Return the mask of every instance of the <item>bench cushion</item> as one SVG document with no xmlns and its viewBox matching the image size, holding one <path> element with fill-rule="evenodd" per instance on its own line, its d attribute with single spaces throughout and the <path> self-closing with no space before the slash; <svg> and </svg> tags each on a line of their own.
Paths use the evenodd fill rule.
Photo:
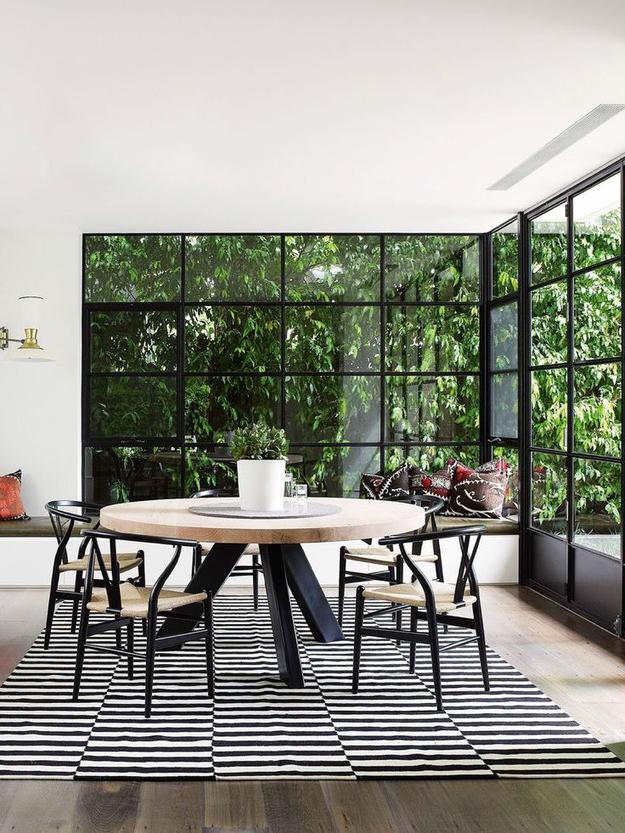
<svg viewBox="0 0 625 833">
<path fill-rule="evenodd" d="M 40 516 L 32 517 L 28 520 L 0 521 L 0 537 L 50 537 L 54 538 L 54 534 L 49 516 Z M 72 536 L 76 537 L 80 535 L 80 531 L 85 528 L 89 528 L 92 524 L 82 524 L 78 522 L 74 526 Z"/>
<path fill-rule="evenodd" d="M 518 521 L 505 518 L 499 519 L 488 519 L 445 516 L 438 515 L 436 521 L 439 529 L 454 528 L 477 523 L 486 527 L 486 535 L 518 535 L 519 531 Z M 0 537 L 54 537 L 49 517 L 47 515 L 34 517 L 24 521 L 6 521 L 0 522 Z M 81 530 L 87 526 L 76 522 L 73 532 L 73 537 L 78 537 Z"/>
<path fill-rule="evenodd" d="M 437 514 L 436 519 L 436 525 L 439 530 L 456 528 L 464 526 L 478 525 L 486 527 L 485 535 L 519 535 L 519 523 L 515 520 L 510 520 L 506 518 L 487 519 L 476 517 L 442 516 Z"/>
</svg>

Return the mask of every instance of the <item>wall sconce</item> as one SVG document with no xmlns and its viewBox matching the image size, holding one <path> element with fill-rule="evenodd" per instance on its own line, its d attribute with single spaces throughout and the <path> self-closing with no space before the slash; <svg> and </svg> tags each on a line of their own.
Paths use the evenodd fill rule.
<svg viewBox="0 0 625 833">
<path fill-rule="evenodd" d="M 19 296 L 18 301 L 24 334 L 24 338 L 10 338 L 8 327 L 0 327 L 0 350 L 6 350 L 11 342 L 20 344 L 15 352 L 11 354 L 11 358 L 20 360 L 43 361 L 51 361 L 49 357 L 43 355 L 44 351 L 38 341 L 38 335 L 41 310 L 44 301 L 43 297 L 34 295 Z"/>
</svg>

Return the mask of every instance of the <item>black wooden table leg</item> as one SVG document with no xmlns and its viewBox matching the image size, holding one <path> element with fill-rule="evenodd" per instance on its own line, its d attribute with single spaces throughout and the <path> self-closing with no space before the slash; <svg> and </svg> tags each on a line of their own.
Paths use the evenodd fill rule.
<svg viewBox="0 0 625 833">
<path fill-rule="evenodd" d="M 289 687 L 300 688 L 304 686 L 304 682 L 290 603 L 283 551 L 283 547 L 276 545 L 260 545 L 260 551 L 267 596 L 275 643 L 280 677 Z"/>
<path fill-rule="evenodd" d="M 344 639 L 343 633 L 301 545 L 297 544 L 284 544 L 282 548 L 289 586 L 300 608 L 314 639 L 319 642 L 328 643 Z"/>
<path fill-rule="evenodd" d="M 188 592 L 211 591 L 214 597 L 231 573 L 244 551 L 246 544 L 226 544 L 221 543 L 213 545 L 209 555 L 204 558 L 200 566 L 185 589 Z M 183 620 L 166 617 L 158 632 L 157 637 L 174 635 L 191 631 L 203 614 L 203 603 L 199 603 L 177 608 L 176 612 L 192 617 L 192 620 Z"/>
</svg>

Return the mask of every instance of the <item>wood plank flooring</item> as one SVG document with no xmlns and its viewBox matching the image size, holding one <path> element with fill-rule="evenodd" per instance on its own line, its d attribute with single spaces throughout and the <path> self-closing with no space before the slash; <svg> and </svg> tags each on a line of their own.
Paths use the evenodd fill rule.
<svg viewBox="0 0 625 833">
<path fill-rule="evenodd" d="M 0 781 L 0 833 L 31 833 L 38 830 L 90 833 L 293 833 L 445 833 L 456 831 L 480 833 L 622 833 L 625 829 L 625 779 L 490 781 L 177 783 Z M 483 587 L 488 642 L 607 745 L 625 755 L 625 644 L 524 588 Z M 0 590 L 0 680 L 5 679 L 43 625 L 46 593 L 40 590 Z"/>
</svg>

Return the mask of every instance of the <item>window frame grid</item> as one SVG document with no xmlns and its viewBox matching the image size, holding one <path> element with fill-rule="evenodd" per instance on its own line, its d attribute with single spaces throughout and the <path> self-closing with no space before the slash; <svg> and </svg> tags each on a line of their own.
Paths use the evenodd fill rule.
<svg viewBox="0 0 625 833">
<path fill-rule="evenodd" d="M 216 377 L 280 377 L 281 393 L 278 408 L 280 427 L 284 427 L 286 420 L 286 380 L 287 376 L 342 377 L 373 377 L 379 380 L 380 402 L 378 442 L 292 442 L 293 446 L 314 448 L 369 447 L 378 449 L 381 470 L 385 470 L 387 448 L 478 448 L 480 460 L 484 459 L 485 442 L 482 416 L 485 387 L 482 371 L 484 350 L 483 323 L 481 325 L 477 368 L 472 371 L 391 371 L 386 368 L 386 339 L 387 313 L 390 308 L 458 307 L 478 310 L 479 320 L 483 322 L 484 252 L 486 235 L 482 233 L 405 233 L 409 237 L 420 238 L 443 237 L 473 238 L 478 248 L 478 297 L 473 301 L 411 301 L 386 299 L 386 238 L 393 235 L 378 233 L 365 235 L 377 237 L 379 242 L 379 296 L 377 301 L 308 300 L 296 301 L 287 299 L 286 258 L 286 238 L 292 234 L 271 232 L 212 232 L 204 236 L 246 235 L 280 236 L 280 298 L 268 300 L 231 300 L 188 301 L 186 297 L 186 238 L 201 233 L 157 232 L 130 235 L 123 233 L 94 232 L 82 234 L 82 421 L 81 465 L 83 496 L 85 492 L 85 453 L 87 449 L 97 450 L 118 447 L 132 447 L 149 449 L 153 447 L 170 447 L 181 453 L 180 490 L 184 492 L 187 474 L 187 451 L 197 448 L 225 448 L 227 444 L 206 440 L 190 443 L 185 434 L 185 395 L 187 378 Z M 87 239 L 93 237 L 172 236 L 181 238 L 181 275 L 180 298 L 170 301 L 90 301 L 86 299 L 87 273 Z M 186 355 L 186 311 L 190 308 L 245 306 L 275 307 L 280 309 L 280 368 L 272 371 L 187 371 L 185 367 Z M 288 371 L 286 355 L 286 309 L 302 307 L 375 308 L 380 311 L 380 369 L 363 371 Z M 386 394 L 388 377 L 477 377 L 480 391 L 480 419 L 475 441 L 438 440 L 417 442 L 391 441 L 386 439 Z M 90 322 L 92 312 L 137 311 L 160 311 L 177 311 L 177 366 L 175 372 L 148 371 L 138 372 L 91 372 L 91 351 Z M 176 419 L 177 435 L 172 437 L 99 437 L 90 431 L 91 379 L 99 376 L 120 377 L 176 377 Z M 356 232 L 309 232 L 298 236 L 308 237 L 329 236 L 361 236 Z"/>
</svg>

